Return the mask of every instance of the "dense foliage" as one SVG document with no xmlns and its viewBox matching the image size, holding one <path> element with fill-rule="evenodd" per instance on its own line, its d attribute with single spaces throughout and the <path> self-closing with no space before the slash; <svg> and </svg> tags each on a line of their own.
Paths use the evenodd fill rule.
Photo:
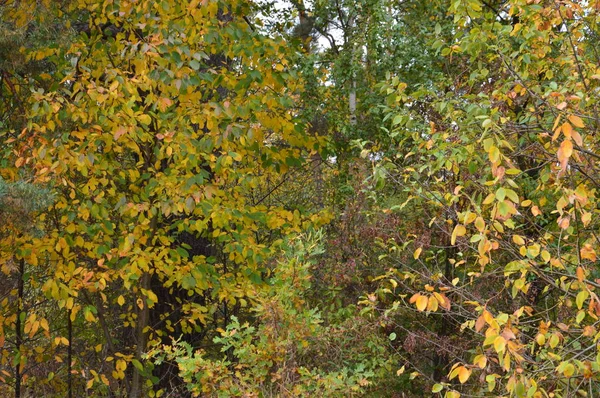
<svg viewBox="0 0 600 398">
<path fill-rule="evenodd" d="M 435 396 L 592 397 L 600 395 L 598 213 L 600 49 L 599 44 L 600 1 L 538 0 L 362 0 L 358 1 L 138 0 L 0 0 L 0 395 L 20 397 L 319 396 Z"/>
</svg>

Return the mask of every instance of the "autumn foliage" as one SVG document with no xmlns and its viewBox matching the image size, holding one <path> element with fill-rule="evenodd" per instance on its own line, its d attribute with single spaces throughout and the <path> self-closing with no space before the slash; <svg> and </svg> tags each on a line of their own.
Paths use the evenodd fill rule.
<svg viewBox="0 0 600 398">
<path fill-rule="evenodd" d="M 45 1 L 0 1 L 0 270 L 0 395 L 20 397 L 299 396 L 437 396 L 592 397 L 600 395 L 598 231 L 598 115 L 600 2 L 538 0 L 328 1 L 277 3 L 236 0 L 171 1 L 81 0 Z"/>
</svg>

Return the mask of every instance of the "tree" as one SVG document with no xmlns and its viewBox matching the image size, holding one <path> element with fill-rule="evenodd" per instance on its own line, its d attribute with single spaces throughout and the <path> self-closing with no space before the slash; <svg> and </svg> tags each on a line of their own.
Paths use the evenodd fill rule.
<svg viewBox="0 0 600 398">
<path fill-rule="evenodd" d="M 216 326 L 224 326 L 247 305 L 246 295 L 268 274 L 267 260 L 281 242 L 281 237 L 320 220 L 269 200 L 293 168 L 302 167 L 303 159 L 319 148 L 318 137 L 304 135 L 302 122 L 289 110 L 301 82 L 286 57 L 286 42 L 279 38 L 270 39 L 253 29 L 251 4 L 244 2 L 164 3 L 158 4 L 147 2 L 117 6 L 111 2 L 92 4 L 73 2 L 64 5 L 72 17 L 89 21 L 71 41 L 28 55 L 52 63 L 54 85 L 45 90 L 37 89 L 32 96 L 28 124 L 15 162 L 18 168 L 30 164 L 38 181 L 54 185 L 57 201 L 41 219 L 46 221 L 46 235 L 22 240 L 26 261 L 43 267 L 48 276 L 43 286 L 44 293 L 67 311 L 74 328 L 73 340 L 58 336 L 52 345 L 76 345 L 78 354 L 70 365 L 79 376 L 73 390 L 132 396 L 155 394 L 143 381 L 158 380 L 142 357 L 147 348 L 161 342 L 171 333 L 184 334 L 197 341 L 213 337 Z M 102 333 L 86 334 L 86 324 L 97 324 Z M 267 182 L 280 179 L 281 183 L 274 187 Z"/>
<path fill-rule="evenodd" d="M 448 11 L 454 15 L 454 39 L 445 42 L 441 36 L 433 45 L 455 66 L 434 87 L 412 90 L 396 78 L 382 88 L 397 97 L 387 107 L 400 155 L 383 161 L 375 175 L 404 190 L 406 202 L 391 211 L 418 215 L 427 224 L 407 229 L 411 232 L 390 254 L 392 268 L 379 293 L 382 301 L 395 296 L 392 313 L 405 314 L 406 308 L 430 315 L 411 317 L 426 327 L 426 333 L 417 333 L 396 318 L 392 323 L 404 339 L 420 345 L 423 350 L 409 352 L 411 361 L 422 375 L 430 376 L 433 392 L 445 391 L 447 397 L 460 396 L 459 392 L 519 396 L 597 395 L 597 351 L 594 341 L 597 324 L 595 268 L 597 242 L 594 234 L 596 145 L 594 132 L 598 123 L 594 95 L 597 75 L 593 21 L 598 11 L 595 3 L 485 2 L 451 2 Z M 430 370 L 423 366 L 427 348 L 444 354 L 431 357 Z M 415 108 L 424 97 L 427 103 Z M 380 304 L 364 301 L 373 308 Z"/>
</svg>

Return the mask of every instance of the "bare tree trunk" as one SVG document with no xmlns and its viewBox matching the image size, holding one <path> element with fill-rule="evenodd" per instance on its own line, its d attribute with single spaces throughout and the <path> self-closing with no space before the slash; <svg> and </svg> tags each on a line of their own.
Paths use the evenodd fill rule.
<svg viewBox="0 0 600 398">
<path fill-rule="evenodd" d="M 351 85 L 349 93 L 349 101 L 350 123 L 352 125 L 356 125 L 357 121 L 356 110 L 356 75 L 353 64 L 354 62 L 355 45 L 354 42 L 351 46 L 351 53 L 350 55 L 352 72 Z M 354 26 L 354 19 L 352 15 L 350 15 L 348 21 L 348 34 L 352 35 L 352 30 Z"/>
<path fill-rule="evenodd" d="M 21 364 L 22 362 L 20 357 L 21 351 L 21 345 L 23 344 L 23 340 L 21 318 L 21 312 L 23 311 L 24 291 L 25 260 L 22 257 L 19 261 L 19 274 L 18 287 L 17 310 L 17 315 L 15 323 L 16 345 L 16 354 L 19 358 L 19 360 L 15 366 L 15 398 L 21 398 Z"/>
<path fill-rule="evenodd" d="M 142 363 L 143 359 L 142 356 L 146 350 L 147 340 L 147 333 L 146 329 L 149 322 L 149 308 L 143 294 L 140 291 L 140 298 L 142 303 L 142 307 L 138 313 L 136 329 L 136 350 L 135 355 L 136 359 Z M 142 395 L 142 386 L 143 376 L 138 368 L 134 367 L 130 393 L 128 398 L 140 398 Z M 141 278 L 140 285 L 140 290 L 146 291 L 150 289 L 150 283 L 151 277 L 149 272 L 145 272 Z"/>
<path fill-rule="evenodd" d="M 352 86 L 350 90 L 349 97 L 350 124 L 352 125 L 356 125 L 357 121 L 356 110 L 356 79 L 354 75 L 353 74 L 352 82 Z"/>
<path fill-rule="evenodd" d="M 71 318 L 72 310 L 68 308 L 67 312 L 67 316 L 68 338 L 69 343 L 68 346 L 68 354 L 67 365 L 68 373 L 67 377 L 68 389 L 68 398 L 73 398 L 72 391 L 72 346 L 73 342 L 72 327 L 72 320 Z"/>
</svg>

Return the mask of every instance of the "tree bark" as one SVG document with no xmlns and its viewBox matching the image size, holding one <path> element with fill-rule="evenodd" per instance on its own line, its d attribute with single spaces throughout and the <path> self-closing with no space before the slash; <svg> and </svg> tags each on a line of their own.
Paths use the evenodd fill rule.
<svg viewBox="0 0 600 398">
<path fill-rule="evenodd" d="M 17 315 L 15 323 L 16 343 L 16 354 L 19 358 L 18 362 L 15 366 L 15 398 L 21 398 L 21 360 L 20 356 L 21 352 L 21 345 L 23 344 L 23 340 L 21 318 L 21 312 L 23 311 L 24 289 L 25 261 L 22 257 L 19 261 L 19 274 L 18 287 L 17 310 Z"/>
<path fill-rule="evenodd" d="M 72 328 L 72 320 L 71 318 L 72 310 L 68 308 L 67 312 L 67 316 L 68 338 L 69 343 L 68 346 L 68 354 L 67 365 L 68 373 L 67 377 L 68 391 L 68 398 L 73 398 L 72 391 L 72 345 L 73 341 Z"/>
<path fill-rule="evenodd" d="M 142 300 L 142 308 L 139 310 L 138 315 L 136 329 L 136 348 L 135 355 L 136 359 L 142 363 L 143 359 L 142 356 L 145 351 L 147 343 L 147 333 L 146 329 L 149 322 L 149 309 L 144 297 L 140 290 L 140 299 Z M 140 398 L 142 395 L 142 386 L 143 376 L 138 368 L 134 367 L 130 393 L 128 398 Z M 146 290 L 150 290 L 150 280 L 151 278 L 149 272 L 145 272 L 141 278 L 140 285 L 140 289 Z"/>
</svg>

